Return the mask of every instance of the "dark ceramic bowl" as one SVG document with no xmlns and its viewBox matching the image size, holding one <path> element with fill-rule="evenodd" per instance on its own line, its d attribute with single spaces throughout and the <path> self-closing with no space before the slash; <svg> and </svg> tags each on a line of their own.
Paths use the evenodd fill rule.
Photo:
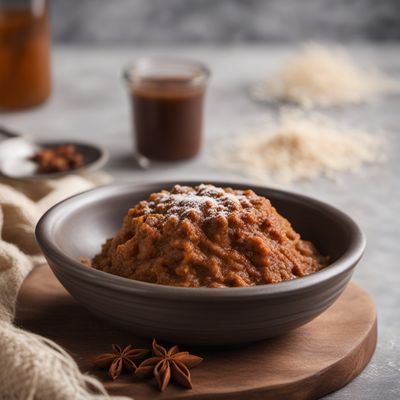
<svg viewBox="0 0 400 400">
<path fill-rule="evenodd" d="M 226 345 L 248 343 L 281 334 L 309 322 L 332 304 L 342 292 L 350 279 L 354 268 L 361 257 L 365 246 L 365 238 L 353 220 L 342 212 L 324 203 L 302 195 L 256 186 L 215 181 L 216 186 L 228 186 L 238 189 L 252 188 L 257 194 L 268 197 L 282 215 L 288 218 L 305 239 L 311 240 L 323 254 L 331 256 L 332 263 L 324 269 L 306 277 L 280 283 L 243 288 L 186 288 L 172 287 L 131 280 L 106 273 L 81 265 L 78 260 L 80 256 L 91 257 L 100 250 L 101 244 L 115 233 L 128 209 L 153 192 L 172 187 L 172 182 L 113 185 L 99 188 L 74 196 L 58 204 L 48 211 L 38 223 L 36 231 L 37 239 L 55 275 L 76 300 L 93 313 L 115 325 L 125 328 L 140 336 L 191 345 Z M 195 185 L 200 182 L 180 182 L 180 184 Z"/>
</svg>

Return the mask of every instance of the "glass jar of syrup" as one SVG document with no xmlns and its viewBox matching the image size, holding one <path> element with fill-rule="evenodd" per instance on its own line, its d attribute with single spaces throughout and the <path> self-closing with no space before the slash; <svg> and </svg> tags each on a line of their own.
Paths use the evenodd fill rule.
<svg viewBox="0 0 400 400">
<path fill-rule="evenodd" d="M 50 39 L 47 0 L 0 0 L 0 109 L 16 110 L 38 105 L 46 100 L 50 93 L 51 88 L 50 77 L 50 59 L 49 55 Z"/>
</svg>

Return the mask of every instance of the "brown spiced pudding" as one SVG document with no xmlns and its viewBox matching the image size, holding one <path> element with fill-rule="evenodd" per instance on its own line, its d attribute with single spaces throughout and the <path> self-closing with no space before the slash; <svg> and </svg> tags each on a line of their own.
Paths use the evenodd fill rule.
<svg viewBox="0 0 400 400">
<path fill-rule="evenodd" d="M 317 271 L 326 266 L 328 258 L 320 255 L 312 243 L 300 239 L 300 235 L 293 230 L 289 222 L 277 212 L 268 199 L 257 195 L 251 190 L 242 191 L 202 184 L 196 187 L 174 186 L 171 191 L 164 190 L 150 195 L 148 199 L 140 202 L 128 211 L 119 230 L 115 236 L 105 242 L 100 253 L 92 259 L 92 267 L 110 273 L 132 279 L 171 286 L 194 287 L 241 287 L 275 283 L 304 276 Z"/>
</svg>

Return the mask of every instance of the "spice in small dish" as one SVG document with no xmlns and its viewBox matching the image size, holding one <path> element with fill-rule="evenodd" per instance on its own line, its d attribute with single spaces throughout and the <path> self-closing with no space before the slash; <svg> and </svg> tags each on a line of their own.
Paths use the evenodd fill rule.
<svg viewBox="0 0 400 400">
<path fill-rule="evenodd" d="M 82 166 L 84 161 L 82 153 L 78 151 L 75 145 L 71 144 L 66 144 L 56 147 L 42 148 L 29 158 L 37 164 L 37 173 L 46 173 L 63 172 L 76 169 Z"/>
</svg>

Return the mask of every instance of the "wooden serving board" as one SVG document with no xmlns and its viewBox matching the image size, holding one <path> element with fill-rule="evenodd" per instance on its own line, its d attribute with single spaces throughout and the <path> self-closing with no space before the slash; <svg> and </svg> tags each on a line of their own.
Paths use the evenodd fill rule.
<svg viewBox="0 0 400 400">
<path fill-rule="evenodd" d="M 76 302 L 57 281 L 48 266 L 41 266 L 34 270 L 24 283 L 17 304 L 17 325 L 52 339 L 69 351 L 78 363 L 82 371 L 94 374 L 102 380 L 110 393 L 131 396 L 137 400 L 148 399 L 294 399 L 315 399 L 343 387 L 363 370 L 375 350 L 377 335 L 376 314 L 374 305 L 369 295 L 355 284 L 350 284 L 336 303 L 315 320 L 283 336 L 239 348 L 214 350 L 201 348 L 183 349 L 204 357 L 204 362 L 191 371 L 194 387 L 191 391 L 171 384 L 162 394 L 157 389 L 154 382 L 136 380 L 127 373 L 112 383 L 106 372 L 93 369 L 91 359 L 100 353 L 108 351 L 112 343 L 148 346 L 151 341 L 138 338 L 130 333 L 117 329 L 93 316 Z"/>
</svg>

